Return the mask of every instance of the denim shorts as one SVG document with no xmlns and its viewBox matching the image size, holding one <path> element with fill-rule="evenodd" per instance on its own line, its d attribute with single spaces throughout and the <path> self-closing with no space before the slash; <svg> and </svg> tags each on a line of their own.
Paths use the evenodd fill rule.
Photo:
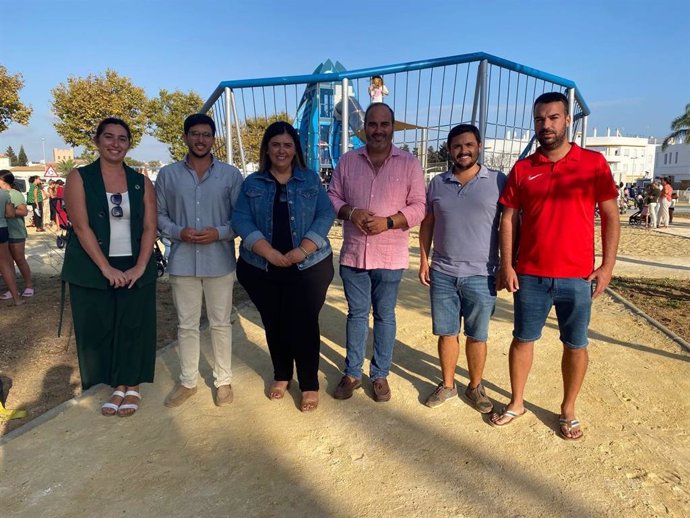
<svg viewBox="0 0 690 518">
<path fill-rule="evenodd" d="M 569 348 L 574 349 L 585 348 L 588 344 L 587 334 L 591 314 L 592 292 L 592 283 L 581 278 L 553 278 L 528 275 L 518 275 L 519 290 L 514 293 L 514 328 L 513 335 L 519 342 L 530 342 L 539 339 L 551 308 L 555 306 L 561 341 Z"/>
<path fill-rule="evenodd" d="M 437 336 L 454 336 L 459 334 L 461 318 L 464 322 L 464 335 L 478 341 L 487 341 L 489 322 L 494 312 L 496 299 L 495 276 L 479 276 L 457 277 L 451 276 L 433 269 L 430 271 L 431 283 L 430 291 L 433 334 Z"/>
</svg>

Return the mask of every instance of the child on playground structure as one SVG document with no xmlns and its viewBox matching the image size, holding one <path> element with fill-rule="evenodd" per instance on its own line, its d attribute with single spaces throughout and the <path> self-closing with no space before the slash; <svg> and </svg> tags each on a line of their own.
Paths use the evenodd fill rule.
<svg viewBox="0 0 690 518">
<path fill-rule="evenodd" d="M 370 84 L 368 90 L 370 97 L 371 103 L 379 103 L 383 102 L 383 96 L 390 94 L 384 83 L 382 76 L 376 75 L 372 76 Z"/>
</svg>

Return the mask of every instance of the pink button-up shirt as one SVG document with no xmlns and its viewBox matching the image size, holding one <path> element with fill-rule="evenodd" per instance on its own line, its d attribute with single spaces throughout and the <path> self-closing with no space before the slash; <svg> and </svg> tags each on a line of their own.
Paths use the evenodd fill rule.
<svg viewBox="0 0 690 518">
<path fill-rule="evenodd" d="M 372 211 L 376 216 L 388 217 L 400 212 L 405 216 L 409 227 L 418 226 L 425 215 L 426 200 L 424 178 L 420 163 L 412 154 L 394 147 L 377 174 L 364 147 L 348 152 L 342 157 L 333 173 L 329 186 L 328 194 L 337 214 L 344 205 Z M 409 252 L 408 247 L 409 229 L 396 229 L 388 230 L 376 235 L 367 235 L 359 231 L 351 221 L 344 221 L 343 226 L 344 239 L 340 254 L 340 265 L 366 269 L 403 269 L 409 266 Z"/>
</svg>

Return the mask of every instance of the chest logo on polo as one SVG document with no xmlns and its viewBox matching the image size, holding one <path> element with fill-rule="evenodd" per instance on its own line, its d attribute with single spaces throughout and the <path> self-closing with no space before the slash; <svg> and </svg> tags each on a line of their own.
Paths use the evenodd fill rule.
<svg viewBox="0 0 690 518">
<path fill-rule="evenodd" d="M 528 176 L 528 181 L 530 181 L 538 177 L 543 175 L 545 173 L 538 173 L 540 174 L 532 175 Z"/>
</svg>

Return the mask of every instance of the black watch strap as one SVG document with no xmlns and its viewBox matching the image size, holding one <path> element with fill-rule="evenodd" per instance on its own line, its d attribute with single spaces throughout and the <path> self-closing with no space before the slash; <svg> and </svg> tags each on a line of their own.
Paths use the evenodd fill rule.
<svg viewBox="0 0 690 518">
<path fill-rule="evenodd" d="M 394 223 L 393 218 L 389 216 L 386 220 L 387 222 L 387 229 L 389 230 L 394 228 Z"/>
</svg>

